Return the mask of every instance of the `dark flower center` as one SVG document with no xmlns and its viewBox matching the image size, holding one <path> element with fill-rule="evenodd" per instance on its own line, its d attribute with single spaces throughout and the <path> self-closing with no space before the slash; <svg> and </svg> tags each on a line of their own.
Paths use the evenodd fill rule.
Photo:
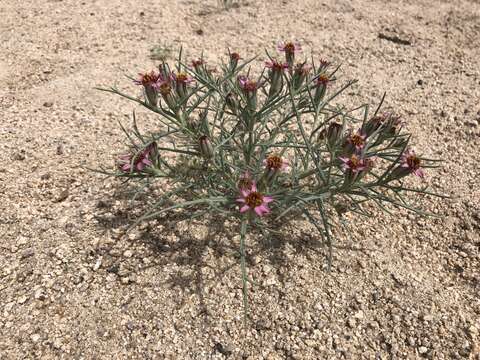
<svg viewBox="0 0 480 360">
<path fill-rule="evenodd" d="M 271 69 L 274 71 L 281 71 L 286 68 L 285 67 L 283 64 L 275 60 L 271 62 Z"/>
<path fill-rule="evenodd" d="M 188 80 L 188 75 L 184 73 L 178 73 L 176 76 L 176 78 L 177 82 L 182 83 L 186 83 Z"/>
<path fill-rule="evenodd" d="M 252 192 L 245 198 L 245 202 L 250 208 L 254 208 L 258 206 L 262 205 L 263 201 L 263 195 L 257 192 Z"/>
<path fill-rule="evenodd" d="M 244 84 L 243 89 L 247 92 L 253 92 L 257 89 L 257 85 L 256 81 L 250 80 L 249 80 Z"/>
<path fill-rule="evenodd" d="M 271 169 L 277 170 L 281 168 L 283 163 L 282 158 L 278 156 L 274 155 L 272 155 L 268 157 L 266 163 L 267 161 L 267 167 Z"/>
<path fill-rule="evenodd" d="M 286 53 L 290 53 L 290 54 L 294 53 L 295 49 L 295 45 L 291 42 L 289 42 L 284 45 L 284 49 Z"/>
<path fill-rule="evenodd" d="M 413 155 L 412 155 L 407 158 L 407 163 L 410 169 L 416 170 L 420 168 L 420 165 L 421 161 L 417 156 Z"/>
<path fill-rule="evenodd" d="M 322 84 L 320 85 L 325 85 L 330 81 L 327 75 L 325 74 L 320 74 L 317 79 L 317 83 L 318 85 Z"/>
<path fill-rule="evenodd" d="M 355 154 L 351 156 L 350 160 L 350 164 L 349 164 L 352 169 L 356 169 L 360 164 L 360 160 Z"/>
<path fill-rule="evenodd" d="M 235 53 L 231 53 L 230 56 L 230 58 L 233 60 L 238 60 L 240 59 L 240 55 L 239 54 L 234 52 Z"/>
<path fill-rule="evenodd" d="M 165 82 L 161 84 L 159 88 L 161 94 L 165 96 L 170 94 L 171 90 L 171 87 L 169 83 Z"/>
<path fill-rule="evenodd" d="M 193 67 L 195 67 L 195 68 L 204 64 L 203 60 L 197 59 L 199 60 L 193 60 L 192 63 Z"/>
<path fill-rule="evenodd" d="M 142 75 L 141 79 L 142 85 L 150 85 L 158 80 L 158 75 L 157 75 L 152 72 L 153 73 L 147 74 L 149 73 Z"/>
<path fill-rule="evenodd" d="M 350 138 L 350 142 L 354 145 L 359 147 L 364 145 L 364 141 L 363 137 L 358 134 L 352 134 Z"/>
</svg>

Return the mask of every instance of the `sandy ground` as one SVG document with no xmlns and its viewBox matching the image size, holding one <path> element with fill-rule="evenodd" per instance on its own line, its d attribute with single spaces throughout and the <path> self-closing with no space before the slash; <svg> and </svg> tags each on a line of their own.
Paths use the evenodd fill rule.
<svg viewBox="0 0 480 360">
<path fill-rule="evenodd" d="M 225 12 L 214 1 L 104 0 L 0 0 L 0 149 L 0 234 L 0 359 L 224 359 L 313 359 L 480 358 L 480 204 L 479 176 L 480 114 L 480 2 L 474 1 L 273 0 L 249 2 Z M 250 289 L 251 325 L 245 329 L 242 324 L 241 282 L 234 223 L 222 230 L 209 225 L 208 219 L 191 222 L 168 216 L 127 236 L 118 236 L 135 214 L 135 207 L 116 180 L 107 180 L 78 166 L 112 165 L 112 156 L 123 150 L 117 120 L 127 125 L 134 104 L 94 90 L 93 86 L 117 84 L 138 93 L 123 76 L 152 68 L 156 63 L 148 58 L 150 48 L 161 43 L 176 49 L 182 43 L 190 56 L 198 56 L 203 49 L 208 60 L 217 63 L 227 46 L 249 56 L 271 47 L 280 39 L 299 39 L 309 54 L 343 63 L 342 78 L 358 78 L 361 82 L 350 93 L 353 103 L 376 102 L 384 90 L 388 92 L 387 104 L 404 116 L 419 153 L 443 159 L 443 169 L 428 172 L 427 180 L 435 190 L 452 196 L 452 200 L 419 199 L 427 209 L 443 216 L 439 219 L 424 219 L 398 211 L 394 217 L 380 212 L 374 220 L 351 219 L 349 237 L 339 230 L 332 272 L 325 272 L 325 252 L 307 225 L 298 221 L 283 237 L 267 244 L 249 237 L 249 273 L 258 284 Z M 138 109 L 142 127 L 148 127 L 150 118 Z M 379 38 L 379 34 L 405 40 L 401 43 Z"/>
</svg>

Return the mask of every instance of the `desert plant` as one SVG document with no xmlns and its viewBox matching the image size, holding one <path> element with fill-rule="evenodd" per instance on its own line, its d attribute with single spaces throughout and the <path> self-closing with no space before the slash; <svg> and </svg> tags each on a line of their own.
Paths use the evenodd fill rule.
<svg viewBox="0 0 480 360">
<path fill-rule="evenodd" d="M 252 69 L 255 59 L 243 60 L 238 53 L 228 51 L 228 59 L 218 70 L 208 66 L 202 58 L 185 63 L 181 51 L 174 67 L 164 62 L 154 71 L 143 74 L 133 82 L 143 88 L 143 98 L 131 96 L 115 88 L 100 89 L 131 100 L 158 115 L 158 130 L 147 134 L 140 133 L 135 121 L 132 131 L 124 130 L 130 144 L 129 151 L 118 158 L 116 170 L 100 169 L 102 173 L 129 180 L 168 181 L 174 188 L 162 195 L 135 223 L 158 217 L 165 212 L 180 209 L 194 216 L 210 213 L 239 220 L 240 252 L 243 286 L 244 305 L 247 310 L 247 280 L 245 260 L 245 239 L 248 231 L 257 231 L 266 237 L 275 221 L 304 217 L 312 223 L 328 248 L 328 265 L 332 258 L 332 218 L 350 212 L 369 217 L 369 212 L 363 205 L 370 201 L 389 213 L 396 206 L 424 214 L 407 200 L 406 193 L 436 195 L 423 186 L 419 188 L 406 185 L 404 179 L 412 174 L 424 179 L 424 169 L 434 167 L 435 161 L 420 157 L 410 147 L 410 134 L 404 132 L 402 119 L 393 112 L 380 112 L 385 95 L 372 114 L 367 103 L 350 109 L 337 103 L 340 95 L 357 81 L 340 82 L 336 77 L 339 69 L 323 59 L 317 62 L 298 61 L 302 46 L 294 41 L 278 44 L 277 50 L 284 59 L 267 54 L 267 60 L 256 74 Z M 168 153 L 176 155 L 172 157 L 163 156 Z M 174 203 L 166 207 L 167 200 Z"/>
<path fill-rule="evenodd" d="M 218 0 L 219 5 L 225 9 L 226 10 L 228 10 L 233 7 L 236 6 L 238 7 L 240 5 L 238 0 Z"/>
</svg>

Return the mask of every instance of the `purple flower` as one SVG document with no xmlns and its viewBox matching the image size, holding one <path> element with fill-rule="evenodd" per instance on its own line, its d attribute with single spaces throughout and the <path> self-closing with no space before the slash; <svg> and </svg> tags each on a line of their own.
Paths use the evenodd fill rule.
<svg viewBox="0 0 480 360">
<path fill-rule="evenodd" d="M 172 73 L 171 75 L 171 79 L 175 84 L 176 91 L 180 98 L 183 98 L 187 96 L 188 92 L 187 86 L 194 82 L 195 81 L 192 77 L 187 74 L 183 72 L 179 72 L 176 74 Z"/>
<path fill-rule="evenodd" d="M 408 169 L 408 171 L 421 178 L 423 178 L 425 174 L 423 170 L 420 166 L 421 165 L 421 161 L 419 157 L 415 154 L 414 150 L 410 149 L 407 149 L 402 155 L 400 162 L 400 167 L 405 168 L 403 169 Z"/>
<path fill-rule="evenodd" d="M 153 164 L 150 158 L 154 153 L 156 149 L 156 143 L 152 143 L 145 148 L 141 151 L 135 154 L 130 153 L 119 156 L 117 162 L 119 170 L 125 173 L 135 172 L 136 171 L 141 172 L 147 167 Z"/>
<path fill-rule="evenodd" d="M 246 93 L 254 93 L 258 89 L 259 85 L 257 81 L 253 80 L 250 79 L 245 76 L 241 75 L 242 76 L 238 76 L 238 82 L 242 90 Z"/>
<path fill-rule="evenodd" d="M 295 54 L 301 51 L 302 50 L 300 44 L 297 42 L 285 42 L 283 43 L 279 43 L 277 46 L 277 50 L 285 53 L 285 57 L 286 61 L 290 67 L 293 67 L 295 56 Z"/>
<path fill-rule="evenodd" d="M 283 63 L 279 62 L 276 60 L 269 60 L 265 62 L 265 66 L 275 72 L 280 72 L 284 70 L 289 68 L 289 66 L 287 63 Z"/>
<path fill-rule="evenodd" d="M 178 83 L 187 85 L 190 84 L 195 81 L 192 77 L 185 73 L 181 72 L 180 72 L 176 74 L 172 74 L 172 77 L 175 82 Z"/>
<path fill-rule="evenodd" d="M 314 82 L 315 86 L 327 86 L 330 81 L 330 78 L 325 73 L 321 73 L 318 77 L 315 78 Z"/>
<path fill-rule="evenodd" d="M 139 73 L 139 79 L 133 81 L 137 85 L 144 85 L 142 86 L 147 87 L 149 86 L 154 88 L 157 87 L 158 83 L 161 79 L 161 78 L 160 74 L 155 73 L 155 71 L 151 71 L 150 73 Z"/>
<path fill-rule="evenodd" d="M 149 73 L 139 74 L 139 79 L 133 81 L 137 85 L 142 85 L 144 89 L 145 95 L 150 105 L 156 106 L 158 101 L 158 95 L 157 91 L 160 84 L 162 80 L 161 75 L 152 71 Z"/>
<path fill-rule="evenodd" d="M 159 82 L 157 87 L 159 91 L 164 97 L 170 94 L 172 90 L 171 82 L 168 80 L 163 80 Z"/>
<path fill-rule="evenodd" d="M 269 196 L 266 196 L 258 192 L 257 187 L 255 182 L 252 182 L 252 186 L 248 189 L 240 189 L 241 196 L 235 200 L 241 204 L 240 211 L 242 214 L 252 209 L 258 216 L 262 216 L 270 212 L 268 205 L 268 203 L 272 202 L 273 198 Z"/>
<path fill-rule="evenodd" d="M 302 49 L 300 43 L 296 42 L 286 41 L 288 42 L 282 42 L 277 45 L 277 50 L 281 52 L 285 52 L 287 54 L 294 54 L 302 51 Z"/>
<path fill-rule="evenodd" d="M 365 145 L 366 134 L 360 130 L 353 134 L 349 135 L 347 139 L 347 142 L 354 151 L 360 152 L 363 148 Z"/>
<path fill-rule="evenodd" d="M 352 157 L 339 157 L 342 163 L 342 168 L 344 171 L 348 171 L 348 170 L 355 174 L 356 173 L 358 173 L 368 167 L 366 161 L 355 154 L 354 154 L 350 156 Z"/>
</svg>

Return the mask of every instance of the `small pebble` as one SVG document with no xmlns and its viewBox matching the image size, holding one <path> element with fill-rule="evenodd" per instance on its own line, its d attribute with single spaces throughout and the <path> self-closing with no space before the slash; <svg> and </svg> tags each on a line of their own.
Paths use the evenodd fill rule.
<svg viewBox="0 0 480 360">
<path fill-rule="evenodd" d="M 424 354 L 428 352 L 428 348 L 424 346 L 420 346 L 418 349 L 418 350 L 420 354 Z"/>
</svg>

